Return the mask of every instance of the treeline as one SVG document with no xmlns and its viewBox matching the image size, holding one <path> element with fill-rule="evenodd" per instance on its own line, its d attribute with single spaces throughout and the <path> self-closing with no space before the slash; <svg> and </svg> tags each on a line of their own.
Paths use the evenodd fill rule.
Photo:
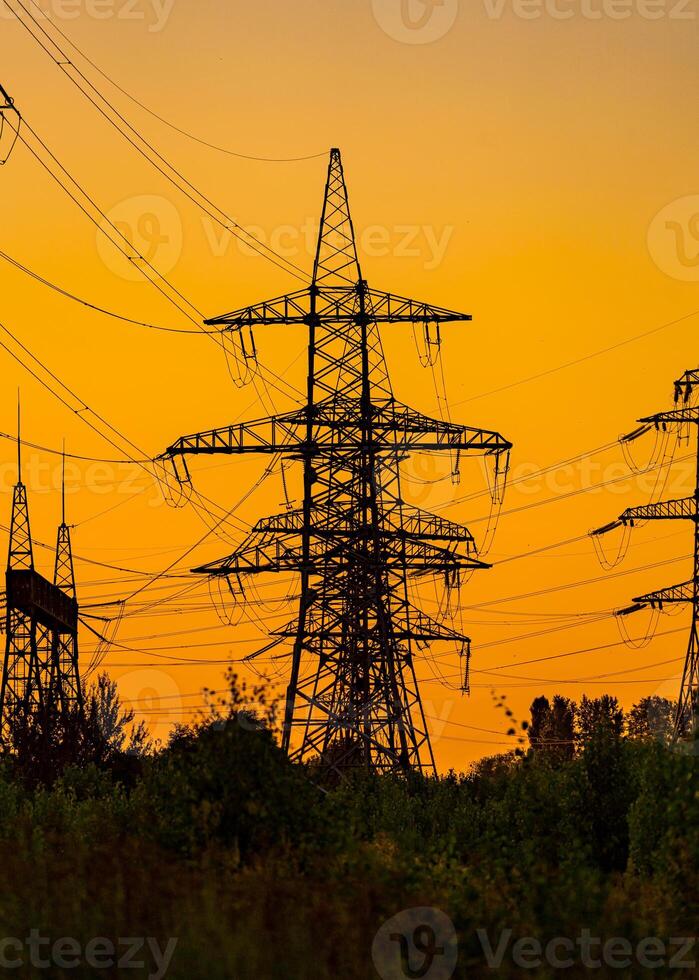
<svg viewBox="0 0 699 980">
<path fill-rule="evenodd" d="M 51 936 L 74 936 L 83 943 L 95 936 L 147 936 L 179 939 L 167 976 L 175 978 L 336 978 L 364 980 L 373 976 L 371 942 L 382 923 L 405 908 L 431 906 L 445 911 L 459 931 L 459 977 L 490 976 L 476 930 L 512 930 L 514 936 L 577 936 L 582 926 L 600 935 L 633 939 L 693 935 L 699 907 L 699 769 L 693 743 L 670 744 L 673 705 L 654 698 L 640 703 L 626 716 L 614 698 L 535 700 L 530 719 L 517 720 L 502 701 L 514 751 L 482 761 L 466 773 L 436 778 L 376 778 L 362 773 L 320 788 L 311 769 L 290 765 L 278 746 L 272 705 L 254 716 L 236 677 L 231 677 L 230 707 L 217 705 L 198 724 L 177 729 L 165 748 L 151 747 L 105 679 L 91 697 L 88 734 L 71 735 L 80 759 L 60 758 L 37 760 L 38 732 L 21 734 L 19 750 L 6 756 L 0 770 L 0 855 L 7 885 L 0 901 L 0 928 L 7 937 L 38 926 Z M 520 968 L 504 961 L 497 976 L 521 976 Z M 78 969 L 50 976 L 96 976 Z M 527 971 L 531 976 L 553 976 L 545 969 Z"/>
</svg>

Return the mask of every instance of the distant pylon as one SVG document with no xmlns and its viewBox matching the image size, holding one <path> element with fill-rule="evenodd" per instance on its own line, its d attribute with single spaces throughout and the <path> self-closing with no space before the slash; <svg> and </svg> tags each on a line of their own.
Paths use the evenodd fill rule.
<svg viewBox="0 0 699 980">
<path fill-rule="evenodd" d="M 78 635 L 77 630 L 64 633 L 54 631 L 53 669 L 58 697 L 64 710 L 76 702 L 82 709 L 82 689 L 80 681 L 78 657 Z M 62 520 L 58 529 L 54 577 L 54 585 L 60 589 L 63 594 L 75 602 L 77 608 L 77 598 L 70 528 L 66 521 L 65 452 L 65 445 L 62 460 Z"/>
<path fill-rule="evenodd" d="M 65 522 L 65 496 L 63 507 L 63 518 L 58 534 L 54 584 L 35 571 L 27 494 L 22 478 L 21 430 L 18 411 L 18 480 L 14 489 L 6 581 L 6 646 L 0 695 L 0 737 L 5 741 L 13 724 L 37 716 L 44 722 L 44 731 L 57 712 L 67 711 L 77 705 L 82 711 L 82 694 L 78 665 L 78 614 L 69 529 Z"/>
<path fill-rule="evenodd" d="M 683 604 L 691 606 L 693 617 L 674 727 L 674 740 L 694 735 L 698 730 L 699 707 L 699 435 L 696 447 L 696 482 L 693 496 L 686 498 L 628 508 L 617 521 L 593 533 L 599 535 L 621 526 L 633 526 L 635 522 L 656 521 L 687 521 L 693 524 L 694 547 L 693 552 L 693 577 L 689 581 L 635 598 L 634 605 L 619 611 L 617 616 L 627 616 L 646 608 L 661 609 L 667 605 Z M 642 427 L 627 438 L 634 439 L 652 429 L 666 431 L 689 432 L 692 428 L 699 433 L 699 406 L 694 396 L 699 390 L 699 369 L 687 372 L 675 382 L 675 409 L 641 419 Z"/>
<path fill-rule="evenodd" d="M 17 466 L 18 478 L 13 493 L 13 498 L 8 563 L 8 568 L 30 570 L 34 568 L 33 551 L 26 488 L 22 480 L 21 425 L 21 410 L 18 398 L 17 417 Z"/>
</svg>

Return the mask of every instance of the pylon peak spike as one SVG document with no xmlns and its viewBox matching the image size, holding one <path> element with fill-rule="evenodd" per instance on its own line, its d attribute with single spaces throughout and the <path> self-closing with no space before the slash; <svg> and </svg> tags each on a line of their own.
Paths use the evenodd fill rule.
<svg viewBox="0 0 699 980">
<path fill-rule="evenodd" d="M 357 252 L 354 228 L 350 211 L 348 195 L 339 147 L 330 151 L 330 158 L 313 277 L 314 286 L 323 286 L 354 285 L 363 278 Z"/>
<path fill-rule="evenodd" d="M 65 439 L 63 440 L 62 455 L 62 472 L 61 497 L 62 526 L 66 527 L 66 513 L 65 480 L 65 461 L 66 457 L 65 444 Z"/>
<path fill-rule="evenodd" d="M 17 481 L 18 485 L 22 485 L 22 458 L 21 447 L 22 443 L 21 438 L 21 393 L 18 387 L 17 402 L 17 462 L 18 460 Z"/>
</svg>

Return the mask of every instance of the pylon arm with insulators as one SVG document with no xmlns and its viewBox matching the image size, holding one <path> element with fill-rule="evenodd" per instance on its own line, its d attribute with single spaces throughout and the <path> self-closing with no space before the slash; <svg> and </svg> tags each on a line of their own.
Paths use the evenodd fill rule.
<svg viewBox="0 0 699 980">
<path fill-rule="evenodd" d="M 676 424 L 682 425 L 693 423 L 699 423 L 699 407 L 683 408 L 661 413 L 650 417 L 639 420 L 643 423 L 650 423 L 656 426 L 656 428 L 661 428 Z"/>
<path fill-rule="evenodd" d="M 450 310 L 366 287 L 362 288 L 358 285 L 354 285 L 318 288 L 313 295 L 310 289 L 302 290 L 207 320 L 205 325 L 222 327 L 232 330 L 258 326 L 301 324 L 308 325 L 313 313 L 326 324 L 347 323 L 348 313 L 355 315 L 355 322 L 359 322 L 358 298 L 362 297 L 372 323 L 411 323 L 418 322 L 435 323 L 468 322 L 472 320 L 471 315 Z"/>
<path fill-rule="evenodd" d="M 505 454 L 512 448 L 511 444 L 496 432 L 464 426 L 433 419 L 392 400 L 373 406 L 372 442 L 366 445 L 361 429 L 361 418 L 357 407 L 353 406 L 354 412 L 338 413 L 338 404 L 326 400 L 318 404 L 313 419 L 313 441 L 310 446 L 303 440 L 309 421 L 304 410 L 300 410 L 273 417 L 201 432 L 183 437 L 166 450 L 161 458 L 174 459 L 190 455 L 226 455 L 251 453 L 299 455 L 324 449 L 335 452 L 339 450 L 372 450 L 385 455 L 412 449 L 423 451 L 440 451 L 447 449 L 462 452 L 475 452 L 487 454 Z"/>
<path fill-rule="evenodd" d="M 407 537 L 413 540 L 447 541 L 466 545 L 469 550 L 475 550 L 475 542 L 472 534 L 466 527 L 441 517 L 408 505 L 396 503 L 393 511 L 387 510 L 387 517 L 393 522 L 393 531 L 397 537 Z M 320 538 L 350 533 L 355 526 L 352 513 L 348 511 L 338 512 L 329 508 L 316 507 L 311 510 L 311 525 L 313 535 Z M 300 508 L 260 520 L 255 526 L 254 530 L 261 533 L 301 533 L 304 526 L 304 510 Z"/>
<path fill-rule="evenodd" d="M 634 602 L 643 606 L 650 606 L 654 608 L 661 608 L 666 604 L 693 603 L 695 600 L 695 589 L 693 580 L 689 582 L 674 586 L 654 592 L 635 598 Z"/>
<path fill-rule="evenodd" d="M 303 561 L 303 546 L 297 534 L 290 534 L 285 542 L 275 535 L 273 540 L 266 540 L 266 535 L 253 533 L 245 544 L 226 559 L 202 566 L 193 570 L 195 574 L 224 577 L 235 575 L 271 573 L 305 570 L 310 574 L 320 574 L 330 564 L 335 572 L 363 562 L 373 567 L 376 563 L 366 557 L 361 547 L 364 538 L 361 530 L 351 534 L 323 535 L 321 548 L 311 555 L 307 564 Z M 476 559 L 421 541 L 413 541 L 393 535 L 382 535 L 380 566 L 390 571 L 392 567 L 400 568 L 403 563 L 417 574 L 433 574 L 441 572 L 452 572 L 460 569 L 485 570 L 492 567 Z"/>
<path fill-rule="evenodd" d="M 375 440 L 389 443 L 389 448 L 402 450 L 408 448 L 423 451 L 451 449 L 463 452 L 478 452 L 488 454 L 506 454 L 512 449 L 512 444 L 496 432 L 456 424 L 430 418 L 394 400 L 374 407 L 373 430 Z"/>
<path fill-rule="evenodd" d="M 305 414 L 299 410 L 290 413 L 260 420 L 237 424 L 184 436 L 166 450 L 160 459 L 189 455 L 207 455 L 226 454 L 299 452 L 301 445 L 299 434 L 306 423 Z"/>
<path fill-rule="evenodd" d="M 666 501 L 629 508 L 621 515 L 620 522 L 624 525 L 632 524 L 638 520 L 697 520 L 698 507 L 696 498 L 686 498 L 678 500 Z"/>
<path fill-rule="evenodd" d="M 392 613 L 393 628 L 391 634 L 394 640 L 402 641 L 410 639 L 419 642 L 453 642 L 463 645 L 470 645 L 471 641 L 469 637 L 444 625 L 409 603 L 407 609 L 402 607 Z M 326 612 L 317 625 L 313 624 L 313 635 L 321 635 L 326 639 L 341 639 L 346 633 L 346 625 L 339 615 L 328 617 Z M 293 621 L 274 631 L 272 635 L 282 638 L 291 638 L 296 636 L 298 631 L 298 621 Z"/>
</svg>

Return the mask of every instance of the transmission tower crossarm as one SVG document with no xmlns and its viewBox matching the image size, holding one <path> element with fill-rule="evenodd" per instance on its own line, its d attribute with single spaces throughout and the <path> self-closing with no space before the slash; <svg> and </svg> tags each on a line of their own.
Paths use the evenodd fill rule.
<svg viewBox="0 0 699 980">
<path fill-rule="evenodd" d="M 435 642 L 453 642 L 467 647 L 472 642 L 468 636 L 445 625 L 411 604 L 406 607 L 396 610 L 393 614 L 394 629 L 392 631 L 393 638 L 401 641 L 411 640 L 422 643 Z M 337 615 L 329 618 L 324 616 L 325 622 L 313 632 L 326 640 L 342 640 L 344 627 L 341 616 Z M 297 620 L 293 621 L 273 631 L 272 635 L 286 639 L 295 637 L 298 629 Z"/>
<path fill-rule="evenodd" d="M 372 323 L 426 323 L 435 324 L 473 321 L 471 315 L 402 296 L 377 290 L 359 283 L 351 285 L 319 286 L 313 295 L 310 289 L 301 290 L 205 320 L 205 325 L 230 330 L 261 326 L 308 324 L 312 315 L 327 324 L 347 322 L 348 318 L 356 324 L 364 314 Z M 362 314 L 358 301 L 363 289 L 367 313 Z M 315 305 L 311 302 L 315 294 Z"/>
<path fill-rule="evenodd" d="M 634 602 L 643 606 L 661 607 L 666 604 L 691 603 L 695 602 L 695 582 L 692 580 L 685 583 L 660 590 L 635 598 Z"/>
<path fill-rule="evenodd" d="M 205 320 L 205 325 L 227 329 L 232 329 L 262 325 L 279 325 L 306 324 L 310 311 L 310 292 L 307 288 Z"/>
<path fill-rule="evenodd" d="M 697 501 L 694 497 L 675 500 L 665 501 L 629 508 L 621 515 L 620 522 L 624 525 L 632 524 L 637 520 L 697 520 Z"/>
<path fill-rule="evenodd" d="M 306 570 L 310 574 L 321 574 L 324 567 L 330 565 L 335 573 L 347 569 L 353 561 L 371 564 L 370 560 L 357 555 L 352 545 L 366 536 L 365 531 L 360 529 L 344 533 L 313 529 L 309 535 L 311 540 L 319 539 L 326 545 L 304 558 L 301 536 L 295 532 L 284 535 L 276 533 L 270 541 L 269 535 L 253 531 L 245 543 L 227 558 L 193 569 L 194 574 L 221 577 Z M 472 557 L 422 541 L 415 541 L 392 534 L 381 535 L 382 545 L 381 566 L 386 570 L 405 567 L 418 574 L 431 574 L 460 570 L 487 570 L 491 566 Z"/>
<path fill-rule="evenodd" d="M 661 413 L 645 418 L 639 420 L 640 422 L 654 424 L 657 428 L 663 425 L 699 423 L 699 406 L 676 409 Z"/>
<path fill-rule="evenodd" d="M 454 311 L 427 303 L 370 288 L 367 288 L 367 295 L 370 305 L 370 319 L 377 323 L 439 323 L 472 322 L 472 315 L 461 312 Z"/>
<path fill-rule="evenodd" d="M 412 540 L 445 541 L 464 544 L 475 550 L 475 542 L 472 534 L 466 527 L 444 518 L 405 504 L 396 502 L 392 510 L 387 510 L 387 518 L 390 524 L 384 533 L 391 533 L 398 537 L 406 537 Z M 342 512 L 339 516 L 330 509 L 316 507 L 311 515 L 313 532 L 318 537 L 330 537 L 334 535 L 351 533 L 356 524 L 356 517 L 350 512 Z M 262 533 L 301 533 L 304 526 L 304 512 L 300 508 L 259 520 L 255 526 L 255 530 Z"/>
<path fill-rule="evenodd" d="M 502 454 L 512 450 L 512 444 L 496 432 L 457 424 L 431 418 L 404 405 L 395 400 L 373 406 L 372 431 L 375 440 L 381 444 L 381 451 L 410 448 L 422 451 L 441 451 L 450 449 L 465 452 L 479 452 L 489 454 Z"/>
<path fill-rule="evenodd" d="M 416 507 L 397 501 L 394 511 L 388 511 L 388 517 L 393 520 L 397 534 L 414 540 L 443 541 L 466 544 L 468 548 L 476 551 L 475 540 L 472 534 L 467 527 Z M 395 525 L 400 521 L 400 526 Z"/>
<path fill-rule="evenodd" d="M 184 436 L 167 449 L 160 459 L 189 455 L 203 455 L 261 453 L 273 454 L 294 452 L 298 453 L 301 446 L 300 430 L 306 423 L 305 412 L 297 411 L 286 414 L 249 422 L 236 424 Z"/>
<path fill-rule="evenodd" d="M 231 425 L 182 437 L 165 451 L 160 459 L 196 455 L 226 455 L 252 453 L 276 454 L 281 453 L 298 455 L 304 451 L 321 451 L 325 445 L 332 452 L 340 448 L 363 448 L 365 436 L 358 428 L 359 407 L 340 415 L 335 404 L 328 400 L 317 404 L 313 414 L 311 447 L 307 441 L 308 413 L 303 409 L 265 419 Z M 372 448 L 379 453 L 394 453 L 410 448 L 421 451 L 452 450 L 493 454 L 508 452 L 513 446 L 498 433 L 430 418 L 393 400 L 372 405 Z M 345 433 L 346 439 L 338 441 L 337 433 Z"/>
</svg>

